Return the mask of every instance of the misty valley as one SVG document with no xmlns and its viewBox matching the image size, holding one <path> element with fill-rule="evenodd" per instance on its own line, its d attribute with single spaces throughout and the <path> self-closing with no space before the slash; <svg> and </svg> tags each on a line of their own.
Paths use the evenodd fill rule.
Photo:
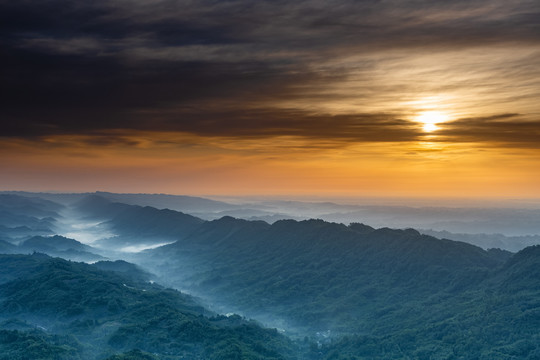
<svg viewBox="0 0 540 360">
<path fill-rule="evenodd" d="M 137 194 L 87 193 L 82 194 L 1 192 L 0 203 L 0 359 L 156 360 L 197 359 L 314 359 L 540 359 L 540 245 L 540 210 L 533 206 L 486 207 L 446 207 L 377 204 L 365 205 L 268 199 L 225 201 L 185 196 Z"/>
</svg>

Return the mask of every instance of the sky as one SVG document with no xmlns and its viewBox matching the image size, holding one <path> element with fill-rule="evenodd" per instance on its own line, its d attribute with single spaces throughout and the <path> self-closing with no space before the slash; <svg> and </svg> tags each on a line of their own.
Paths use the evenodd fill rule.
<svg viewBox="0 0 540 360">
<path fill-rule="evenodd" d="M 111 0 L 79 1 L 71 0 L 0 0 L 0 87 L 0 190 L 145 192 L 174 194 L 431 197 L 540 198 L 540 4 L 537 0 L 321 1 L 233 0 L 229 1 Z"/>
</svg>

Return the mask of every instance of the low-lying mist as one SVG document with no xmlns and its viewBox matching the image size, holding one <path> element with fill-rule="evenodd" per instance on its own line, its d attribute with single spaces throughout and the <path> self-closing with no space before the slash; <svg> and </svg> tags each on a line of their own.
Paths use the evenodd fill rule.
<svg viewBox="0 0 540 360">
<path fill-rule="evenodd" d="M 468 353 L 495 359 L 524 346 L 514 339 L 526 339 L 527 353 L 533 357 L 539 343 L 530 330 L 538 314 L 537 297 L 540 257 L 537 244 L 540 239 L 538 209 L 532 208 L 412 206 L 393 204 L 359 204 L 327 202 L 260 200 L 232 204 L 189 197 L 99 193 L 62 196 L 62 203 L 54 203 L 54 193 L 41 200 L 36 194 L 0 196 L 0 252 L 15 254 L 35 254 L 27 257 L 2 258 L 9 274 L 0 290 L 13 298 L 0 303 L 0 331 L 23 331 L 22 343 L 30 338 L 48 349 L 72 351 L 61 360 L 78 353 L 85 359 L 104 359 L 101 347 L 112 353 L 141 347 L 144 351 L 188 357 L 195 351 L 221 351 L 222 329 L 233 343 L 281 360 L 276 347 L 269 353 L 264 344 L 284 345 L 292 360 L 300 350 L 301 358 L 329 360 L 337 354 L 375 358 L 396 357 L 424 358 L 426 353 L 442 359 L 451 351 L 465 358 Z M 253 335 L 261 342 L 251 348 L 241 341 Z M 178 211 L 186 200 L 198 214 Z M 174 344 L 183 335 L 185 340 L 181 352 Z M 70 345 L 66 348 L 54 348 L 54 341 Z M 13 314 L 19 315 L 19 323 L 8 323 Z M 295 340 L 296 351 L 289 348 L 291 338 Z M 78 348 L 77 340 L 92 350 Z M 35 280 L 36 269 L 44 272 Z M 181 291 L 165 290 L 159 284 Z M 40 339 L 25 331 L 38 332 Z M 260 324 L 276 330 L 261 329 Z M 64 336 L 56 339 L 48 333 Z M 66 325 L 71 333 L 63 332 Z"/>
</svg>

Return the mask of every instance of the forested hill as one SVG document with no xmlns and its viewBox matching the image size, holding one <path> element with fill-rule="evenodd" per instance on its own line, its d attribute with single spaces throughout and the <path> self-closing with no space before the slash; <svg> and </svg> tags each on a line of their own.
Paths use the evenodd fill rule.
<svg viewBox="0 0 540 360">
<path fill-rule="evenodd" d="M 56 220 L 60 217 L 59 212 L 64 208 L 62 205 L 36 197 L 26 197 L 10 194 L 0 193 L 0 239 L 19 239 L 37 235 L 52 235 L 56 230 Z"/>
<path fill-rule="evenodd" d="M 295 353 L 290 341 L 273 330 L 267 330 L 238 316 L 222 316 L 214 315 L 197 304 L 193 299 L 176 291 L 166 289 L 133 276 L 125 277 L 119 272 L 102 271 L 91 265 L 50 258 L 44 255 L 0 255 L 0 360 L 37 359 L 75 360 L 80 359 L 188 359 L 289 359 Z M 118 264 L 124 271 L 128 267 Z"/>
<path fill-rule="evenodd" d="M 0 359 L 82 359 L 86 360 L 153 359 L 296 359 L 305 360 L 355 359 L 540 359 L 540 246 L 528 247 L 515 254 L 499 249 L 485 250 L 467 243 L 435 238 L 411 229 L 374 228 L 360 223 L 346 225 L 318 220 L 282 220 L 271 224 L 227 217 L 208 222 L 176 211 L 116 203 L 98 196 L 89 196 L 73 206 L 84 225 L 89 218 L 100 221 L 91 231 L 109 230 L 115 235 L 94 245 L 104 245 L 100 253 L 115 259 L 127 253 L 109 251 L 131 244 L 156 246 L 165 242 L 174 243 L 128 256 L 136 265 L 122 261 L 100 261 L 94 265 L 71 262 L 42 255 L 0 255 Z M 58 256 L 92 255 L 98 249 L 61 236 L 38 236 L 43 232 L 51 233 L 61 222 L 52 218 L 24 217 L 24 198 L 20 210 L 11 210 L 6 206 L 0 234 L 0 251 L 41 251 Z M 185 294 L 152 284 L 153 280 L 196 295 L 216 313 L 239 313 L 278 330 L 269 330 L 238 316 L 221 316 L 207 310 Z M 31 210 L 57 217 L 60 206 L 30 198 Z M 8 204 L 17 200 L 8 196 Z M 46 223 L 52 227 L 39 228 Z"/>
<path fill-rule="evenodd" d="M 102 225 L 108 228 L 118 236 L 111 239 L 105 239 L 101 241 L 101 245 L 107 247 L 115 247 L 120 245 L 142 243 L 148 244 L 170 242 L 186 236 L 199 227 L 204 221 L 196 217 L 180 212 L 167 209 L 158 209 L 147 206 L 130 205 L 113 202 L 103 197 L 96 195 L 90 195 L 77 202 L 74 206 L 76 210 L 87 217 L 96 219 L 103 222 Z"/>
<path fill-rule="evenodd" d="M 99 250 L 87 245 L 81 243 L 73 239 L 57 235 L 52 236 L 33 236 L 21 242 L 17 245 L 0 240 L 0 253 L 9 254 L 30 254 L 34 252 L 44 253 L 48 255 L 76 261 L 85 261 L 90 262 L 104 259 L 102 255 L 96 254 Z"/>
<path fill-rule="evenodd" d="M 526 349 L 522 351 L 528 355 L 537 347 L 529 345 L 538 339 L 529 332 L 540 322 L 540 276 L 536 276 L 540 263 L 539 248 L 528 248 L 515 255 L 501 250 L 486 251 L 473 245 L 422 235 L 415 230 L 376 229 L 360 224 L 345 225 L 316 220 L 303 221 L 283 220 L 271 225 L 226 217 L 218 220 L 205 223 L 190 236 L 173 244 L 149 251 L 144 255 L 177 286 L 190 289 L 222 306 L 242 310 L 247 314 L 307 336 L 328 331 L 337 339 L 344 335 L 354 336 L 340 342 L 344 354 L 368 354 L 375 358 L 409 357 L 421 359 L 420 353 L 448 359 L 453 350 L 463 356 L 474 347 L 478 356 L 498 347 L 508 347 L 497 351 L 511 353 L 518 340 L 526 338 Z M 339 354 L 335 344 L 322 346 L 324 355 Z M 475 335 L 459 347 L 455 341 L 463 341 L 469 331 Z"/>
<path fill-rule="evenodd" d="M 499 359 L 521 359 L 532 360 L 540 358 L 540 246 L 532 246 L 519 252 L 502 266 L 492 271 L 476 286 L 456 291 L 446 291 L 437 293 L 415 304 L 399 304 L 390 312 L 378 312 L 375 325 L 371 333 L 343 337 L 318 349 L 324 359 L 349 359 L 355 356 L 361 358 L 400 359 L 404 357 L 419 359 L 478 359 L 482 360 Z"/>
<path fill-rule="evenodd" d="M 306 326 L 312 330 L 367 331 L 372 326 L 371 319 L 366 317 L 385 300 L 384 306 L 396 300 L 418 300 L 442 290 L 472 287 L 478 284 L 488 272 L 502 264 L 505 258 L 469 244 L 430 237 L 411 230 L 374 229 L 362 224 L 345 225 L 316 220 L 303 221 L 285 220 L 269 225 L 263 222 L 254 222 L 226 217 L 204 224 L 190 236 L 175 243 L 150 252 L 155 260 L 164 264 L 160 271 L 169 278 L 176 276 L 176 285 L 220 300 L 221 304 L 236 307 L 250 314 L 272 314 L 290 321 L 290 326 Z"/>
</svg>

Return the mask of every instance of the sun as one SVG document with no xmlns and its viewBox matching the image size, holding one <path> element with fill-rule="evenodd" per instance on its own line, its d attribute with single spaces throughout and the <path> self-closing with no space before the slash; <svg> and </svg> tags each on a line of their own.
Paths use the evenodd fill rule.
<svg viewBox="0 0 540 360">
<path fill-rule="evenodd" d="M 448 116 L 441 112 L 437 111 L 427 111 L 420 114 L 415 120 L 423 124 L 423 130 L 426 132 L 430 132 L 440 129 L 436 124 L 444 122 L 448 120 Z"/>
</svg>

